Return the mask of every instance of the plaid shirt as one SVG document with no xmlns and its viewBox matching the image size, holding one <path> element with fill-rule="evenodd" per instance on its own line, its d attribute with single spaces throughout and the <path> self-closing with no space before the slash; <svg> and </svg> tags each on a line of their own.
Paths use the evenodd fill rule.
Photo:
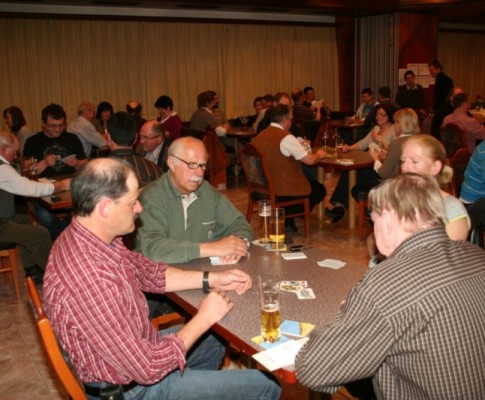
<svg viewBox="0 0 485 400">
<path fill-rule="evenodd" d="M 297 376 L 301 383 L 319 391 L 332 392 L 345 383 L 374 376 L 374 388 L 379 399 L 482 399 L 485 381 L 485 251 L 469 243 L 449 240 L 443 228 L 437 227 L 418 232 L 403 242 L 387 260 L 368 272 L 357 286 L 353 289 L 330 325 L 313 331 L 310 339 L 297 356 L 296 363 Z"/>
<path fill-rule="evenodd" d="M 174 334 L 159 336 L 148 318 L 148 306 L 142 291 L 164 293 L 166 264 L 153 262 L 139 253 L 132 252 L 125 248 L 120 238 L 107 245 L 75 220 L 71 224 L 56 241 L 51 251 L 44 281 L 44 301 L 47 313 L 63 348 L 67 353 L 81 380 L 85 382 L 103 381 L 115 384 L 126 384 L 132 381 L 145 385 L 156 383 L 178 367 L 182 372 L 185 365 L 185 351 L 183 342 Z"/>
</svg>

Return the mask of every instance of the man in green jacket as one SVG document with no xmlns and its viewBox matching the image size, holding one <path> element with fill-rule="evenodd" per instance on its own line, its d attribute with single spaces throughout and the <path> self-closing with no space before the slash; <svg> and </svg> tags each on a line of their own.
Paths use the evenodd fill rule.
<svg viewBox="0 0 485 400">
<path fill-rule="evenodd" d="M 253 234 L 252 228 L 243 216 L 226 197 L 222 195 L 203 179 L 207 163 L 207 152 L 203 142 L 192 137 L 184 137 L 174 141 L 168 150 L 167 164 L 170 170 L 160 178 L 147 186 L 141 194 L 140 201 L 144 209 L 139 218 L 139 223 L 136 235 L 135 248 L 153 260 L 169 263 L 181 263 L 200 258 L 218 256 L 220 264 L 230 264 L 238 262 L 240 258 L 247 255 L 249 244 Z"/>
</svg>

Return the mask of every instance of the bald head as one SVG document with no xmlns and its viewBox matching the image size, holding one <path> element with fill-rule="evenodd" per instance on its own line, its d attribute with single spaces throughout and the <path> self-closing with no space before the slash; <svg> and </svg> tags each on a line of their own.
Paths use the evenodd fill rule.
<svg viewBox="0 0 485 400">
<path fill-rule="evenodd" d="M 144 152 L 151 152 L 155 150 L 159 146 L 162 144 L 165 138 L 165 134 L 163 129 L 162 124 L 155 120 L 151 120 L 144 123 L 140 129 L 140 142 Z"/>
<path fill-rule="evenodd" d="M 129 114 L 133 115 L 133 114 L 141 116 L 142 106 L 139 102 L 135 100 L 132 100 L 128 102 L 126 106 L 126 110 Z"/>
</svg>

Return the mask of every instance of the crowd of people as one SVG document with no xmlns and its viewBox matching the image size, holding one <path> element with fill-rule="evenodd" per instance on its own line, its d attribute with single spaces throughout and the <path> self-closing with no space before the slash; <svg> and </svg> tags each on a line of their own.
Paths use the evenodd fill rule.
<svg viewBox="0 0 485 400">
<path fill-rule="evenodd" d="M 128 101 L 125 111 L 115 111 L 109 102 L 79 104 L 77 117 L 68 124 L 63 106 L 49 103 L 41 112 L 42 131 L 31 133 L 20 108 L 14 106 L 4 109 L 5 124 L 11 132 L 0 132 L 0 243 L 18 243 L 25 273 L 44 286 L 45 306 L 54 329 L 90 399 L 102 398 L 112 392 L 138 399 L 159 398 L 237 398 L 279 399 L 281 390 L 275 377 L 257 370 L 219 371 L 225 345 L 209 329 L 234 308 L 227 290 L 243 296 L 252 286 L 251 276 L 238 269 L 210 273 L 176 268 L 168 265 L 214 256 L 222 264 L 235 264 L 248 254 L 254 231 L 248 221 L 226 197 L 204 180 L 210 157 L 201 139 L 184 135 L 184 125 L 170 97 L 164 94 L 155 101 L 156 119 L 145 120 L 140 102 Z M 372 168 L 357 170 L 357 183 L 350 193 L 356 199 L 366 196 L 374 230 L 367 238 L 370 270 L 351 292 L 330 326 L 317 328 L 296 358 L 296 374 L 302 383 L 318 391 L 332 391 L 347 383 L 350 392 L 362 398 L 478 398 L 477 390 L 485 381 L 482 365 L 485 358 L 481 337 L 484 326 L 485 252 L 466 241 L 472 224 L 466 209 L 485 197 L 485 140 L 485 127 L 470 112 L 470 97 L 454 85 L 437 60 L 429 64 L 430 75 L 435 79 L 434 116 L 440 128 L 452 122 L 465 130 L 470 158 L 459 200 L 447 191 L 453 175 L 444 147 L 435 134 L 420 134 L 420 127 L 427 116 L 424 92 L 412 70 L 408 70 L 393 102 L 389 87 L 381 87 L 375 102 L 371 88 L 362 89 L 362 101 L 353 118 L 361 122 L 358 141 L 343 146 L 343 152 L 368 151 L 374 162 Z M 314 166 L 327 155 L 324 149 L 315 148 L 296 121 L 322 122 L 331 117 L 331 111 L 311 86 L 254 98 L 255 115 L 246 121 L 256 134 L 251 143 L 265 156 L 278 201 L 308 197 L 311 209 L 323 201 L 328 191 L 316 178 Z M 146 292 L 157 294 L 197 288 L 209 293 L 192 319 L 183 326 L 159 332 L 151 326 Z M 219 95 L 210 89 L 197 95 L 197 108 L 186 128 L 200 132 L 214 131 L 227 153 L 235 150 L 226 135 L 231 124 L 219 106 Z M 36 201 L 26 204 L 37 225 L 33 224 L 15 198 L 50 195 L 71 188 L 73 209 L 49 210 Z M 334 207 L 325 211 L 331 223 L 339 223 L 349 206 L 348 175 L 344 170 L 329 200 Z M 468 369 L 456 362 L 457 351 L 472 364 Z M 298 231 L 294 218 L 286 219 L 287 232 Z M 299 206 L 287 206 L 287 214 L 300 212 Z M 57 178 L 53 183 L 30 178 Z"/>
</svg>

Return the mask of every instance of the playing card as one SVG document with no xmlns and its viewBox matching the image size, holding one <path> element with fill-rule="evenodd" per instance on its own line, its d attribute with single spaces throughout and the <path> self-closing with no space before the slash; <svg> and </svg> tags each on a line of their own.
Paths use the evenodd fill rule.
<svg viewBox="0 0 485 400">
<path fill-rule="evenodd" d="M 290 292 L 297 292 L 302 289 L 307 287 L 307 281 L 281 281 L 280 284 L 280 290 Z"/>
<path fill-rule="evenodd" d="M 316 297 L 312 289 L 310 288 L 302 288 L 302 289 L 296 292 L 298 299 L 303 300 L 311 299 L 315 299 Z"/>
</svg>

